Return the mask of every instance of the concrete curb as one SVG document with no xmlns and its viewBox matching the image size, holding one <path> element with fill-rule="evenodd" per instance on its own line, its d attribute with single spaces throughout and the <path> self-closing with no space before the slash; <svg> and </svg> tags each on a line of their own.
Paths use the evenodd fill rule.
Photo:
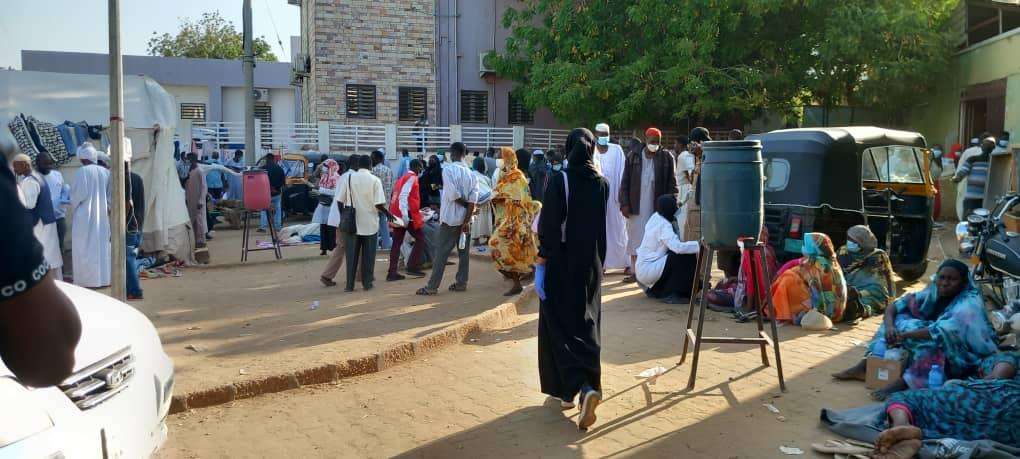
<svg viewBox="0 0 1020 459">
<path fill-rule="evenodd" d="M 437 350 L 463 342 L 468 335 L 491 329 L 512 325 L 518 316 L 518 309 L 526 305 L 534 295 L 533 288 L 526 288 L 524 292 L 510 300 L 486 311 L 409 342 L 398 343 L 373 354 L 295 371 L 290 373 L 270 376 L 254 380 L 233 383 L 185 394 L 174 394 L 170 409 L 171 414 L 198 408 L 208 407 L 259 395 L 295 389 L 305 386 L 335 382 L 344 379 L 378 372 L 421 357 Z"/>
</svg>

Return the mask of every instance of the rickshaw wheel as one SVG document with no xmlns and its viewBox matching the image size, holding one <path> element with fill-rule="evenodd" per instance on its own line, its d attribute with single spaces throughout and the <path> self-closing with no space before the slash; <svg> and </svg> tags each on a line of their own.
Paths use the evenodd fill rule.
<svg viewBox="0 0 1020 459">
<path fill-rule="evenodd" d="M 917 280 L 924 276 L 928 269 L 928 261 L 927 259 L 916 265 L 897 267 L 893 270 L 900 276 L 903 281 L 912 282 Z"/>
</svg>

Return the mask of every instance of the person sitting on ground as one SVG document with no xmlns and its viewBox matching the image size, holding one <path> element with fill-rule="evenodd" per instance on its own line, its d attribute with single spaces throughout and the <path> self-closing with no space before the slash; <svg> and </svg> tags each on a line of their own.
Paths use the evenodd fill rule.
<svg viewBox="0 0 1020 459">
<path fill-rule="evenodd" d="M 501 152 L 503 163 L 501 176 L 493 191 L 492 203 L 496 216 L 496 226 L 489 243 L 493 260 L 498 271 L 513 282 L 512 288 L 504 293 L 504 297 L 515 295 L 522 291 L 522 278 L 532 272 L 532 264 L 538 253 L 538 248 L 534 233 L 531 229 L 531 224 L 541 208 L 541 203 L 532 199 L 529 193 L 527 176 L 518 166 L 518 155 L 510 147 L 502 147 Z"/>
<path fill-rule="evenodd" d="M 676 197 L 670 193 L 657 197 L 656 212 L 649 217 L 644 229 L 642 242 L 637 250 L 636 273 L 637 280 L 643 285 L 647 287 L 646 294 L 667 304 L 680 304 L 688 302 L 696 275 L 698 254 L 701 248 L 698 241 L 684 241 L 679 238 L 673 226 L 677 210 Z"/>
<path fill-rule="evenodd" d="M 836 253 L 830 238 L 822 233 L 806 233 L 802 250 L 803 256 L 785 271 L 781 270 L 771 288 L 776 314 L 776 319 L 800 324 L 800 319 L 809 311 L 816 310 L 836 323 L 842 321 L 846 303 L 846 283 L 836 257 Z"/>
<path fill-rule="evenodd" d="M 920 292 L 903 295 L 891 307 L 886 309 L 883 323 L 869 345 L 868 352 L 872 353 L 881 341 L 886 348 L 901 347 L 908 353 L 905 372 L 902 379 L 872 393 L 872 398 L 881 401 L 886 399 L 890 394 L 910 388 L 914 389 L 927 387 L 927 375 L 932 365 L 939 365 L 944 369 L 947 379 L 960 379 L 976 374 L 983 359 L 997 352 L 997 336 L 986 315 L 981 292 L 971 276 L 966 265 L 957 260 L 949 259 L 942 264 L 928 286 Z M 862 359 L 856 366 L 832 376 L 840 380 L 865 380 L 866 360 Z"/>
<path fill-rule="evenodd" d="M 850 228 L 847 233 L 847 244 L 839 249 L 837 257 L 844 272 L 847 283 L 847 305 L 844 317 L 845 322 L 853 322 L 882 313 L 895 296 L 896 288 L 893 277 L 893 271 L 890 260 L 885 251 L 877 248 L 878 242 L 876 237 L 867 225 L 858 225 Z"/>
<path fill-rule="evenodd" d="M 904 391 L 890 395 L 886 402 L 880 422 L 888 422 L 888 429 L 880 433 L 876 441 L 876 454 L 871 457 L 886 459 L 911 459 L 921 449 L 921 439 L 990 440 L 1014 447 L 1020 447 L 1020 431 L 1016 427 L 1020 422 L 1020 410 L 1015 409 L 1020 397 L 1020 378 L 1016 378 L 1017 354 L 998 354 L 990 358 L 982 366 L 989 370 L 985 378 L 949 383 L 934 389 Z"/>
</svg>

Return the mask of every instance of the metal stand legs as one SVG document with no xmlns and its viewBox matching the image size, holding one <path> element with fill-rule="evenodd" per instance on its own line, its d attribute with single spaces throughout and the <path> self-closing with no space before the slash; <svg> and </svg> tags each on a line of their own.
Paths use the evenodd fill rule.
<svg viewBox="0 0 1020 459">
<path fill-rule="evenodd" d="M 712 264 L 716 250 L 712 248 L 703 248 L 698 263 L 699 278 L 702 292 L 701 296 L 696 296 L 699 283 L 696 279 L 694 291 L 692 291 L 682 355 L 678 366 L 685 362 L 690 344 L 693 344 L 693 357 L 691 371 L 687 389 L 691 390 L 695 387 L 701 347 L 701 343 L 756 345 L 760 347 L 762 364 L 769 367 L 767 347 L 772 346 L 774 350 L 779 381 L 781 391 L 787 392 L 783 373 L 774 306 L 768 289 L 771 284 L 771 275 L 768 271 L 765 242 L 756 242 L 755 238 L 744 239 L 744 254 L 751 262 L 751 277 L 747 283 L 753 286 L 754 293 L 748 299 L 758 313 L 756 318 L 758 332 L 756 337 L 747 338 L 735 337 L 704 337 L 703 333 L 706 304 L 705 292 L 710 286 Z M 766 285 L 765 302 L 768 307 L 771 336 L 765 331 L 762 313 L 762 300 L 759 296 L 758 285 Z M 696 331 L 692 328 L 695 310 L 696 301 L 699 311 Z M 757 282 L 764 277 L 765 283 Z"/>
<path fill-rule="evenodd" d="M 273 248 L 259 248 L 251 249 L 249 244 L 250 228 L 250 220 L 253 214 L 258 215 L 261 211 L 246 210 L 243 211 L 243 237 L 241 262 L 246 262 L 248 253 L 253 251 L 274 250 L 275 254 L 277 260 L 282 259 L 282 255 L 275 227 L 274 227 L 272 218 L 267 219 L 269 230 L 272 240 Z"/>
</svg>

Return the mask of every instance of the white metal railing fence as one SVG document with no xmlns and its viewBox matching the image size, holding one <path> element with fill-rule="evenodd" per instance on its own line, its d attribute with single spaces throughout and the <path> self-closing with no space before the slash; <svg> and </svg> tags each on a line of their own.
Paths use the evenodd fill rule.
<svg viewBox="0 0 1020 459">
<path fill-rule="evenodd" d="M 211 147 L 216 150 L 225 150 L 235 148 L 243 148 L 245 141 L 244 137 L 245 133 L 245 127 L 243 122 L 196 122 L 192 124 L 192 138 L 201 141 L 205 146 L 211 144 Z"/>
<path fill-rule="evenodd" d="M 329 151 L 344 153 L 366 153 L 376 149 L 385 148 L 387 143 L 387 137 L 386 126 L 369 126 L 334 124 L 330 123 L 329 128 Z M 387 152 L 392 156 L 395 152 Z"/>
<path fill-rule="evenodd" d="M 514 128 L 476 127 L 470 127 L 466 126 L 462 128 L 462 142 L 472 151 L 477 151 L 483 148 L 497 148 L 507 146 L 512 148 L 514 145 Z"/>
<path fill-rule="evenodd" d="M 319 140 L 318 137 L 318 126 L 314 123 L 262 123 L 261 128 L 261 142 L 263 146 L 270 146 L 274 149 L 284 149 L 290 151 L 295 151 L 300 150 L 303 145 L 317 145 Z"/>
<path fill-rule="evenodd" d="M 549 150 L 555 149 L 562 150 L 566 139 L 571 130 L 559 129 L 526 128 L 524 134 L 524 147 L 532 150 L 536 149 Z"/>
<path fill-rule="evenodd" d="M 396 148 L 399 150 L 406 149 L 412 152 L 434 152 L 440 149 L 448 148 L 452 142 L 451 127 L 430 127 L 408 126 L 397 126 L 396 133 Z"/>
</svg>

